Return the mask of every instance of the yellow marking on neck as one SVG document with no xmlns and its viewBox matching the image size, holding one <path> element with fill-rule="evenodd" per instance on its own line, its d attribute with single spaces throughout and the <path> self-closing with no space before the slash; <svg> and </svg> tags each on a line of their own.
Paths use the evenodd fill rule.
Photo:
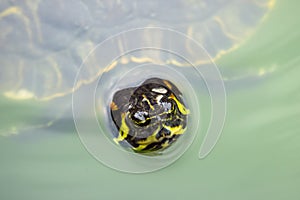
<svg viewBox="0 0 300 200">
<path fill-rule="evenodd" d="M 146 148 L 148 144 L 144 145 L 140 145 L 137 147 L 133 148 L 133 150 L 137 151 L 141 151 L 145 148 Z"/>
<path fill-rule="evenodd" d="M 142 145 L 146 145 L 150 144 L 154 142 L 158 142 L 159 141 L 156 137 L 156 136 L 161 129 L 161 127 L 158 127 L 154 132 L 153 134 L 148 137 L 144 140 L 140 141 L 137 141 L 138 144 Z"/>
<path fill-rule="evenodd" d="M 169 146 L 170 145 L 168 140 L 160 146 L 162 146 L 162 150 L 163 149 Z"/>
<path fill-rule="evenodd" d="M 154 133 L 145 139 L 146 140 L 141 141 L 137 141 L 137 142 L 139 145 L 138 147 L 134 148 L 132 148 L 136 151 L 140 151 L 147 147 L 150 144 L 154 142 L 158 142 L 162 139 L 158 140 L 156 137 L 156 136 L 161 129 L 160 125 L 154 132 Z"/>
<path fill-rule="evenodd" d="M 127 126 L 125 118 L 126 118 L 126 114 L 124 113 L 122 113 L 121 116 L 122 120 L 121 121 L 121 126 L 119 132 L 119 134 L 117 138 L 114 138 L 114 140 L 116 143 L 120 143 L 118 142 L 125 140 L 129 133 L 129 127 Z"/>
<path fill-rule="evenodd" d="M 171 132 L 171 137 L 175 135 L 181 135 L 185 132 L 186 128 L 183 128 L 181 124 L 180 126 L 172 127 L 168 126 L 164 126 L 164 128 L 165 128 Z"/>
</svg>

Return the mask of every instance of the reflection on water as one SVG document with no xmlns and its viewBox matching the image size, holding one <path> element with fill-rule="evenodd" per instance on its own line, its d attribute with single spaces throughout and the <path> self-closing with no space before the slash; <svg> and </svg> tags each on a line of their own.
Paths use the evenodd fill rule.
<svg viewBox="0 0 300 200">
<path fill-rule="evenodd" d="M 89 156 L 81 144 L 77 136 L 71 120 L 60 121 L 49 127 L 34 130 L 30 129 L 26 130 L 17 136 L 1 137 L 0 142 L 0 155 L 1 159 L 0 176 L 0 199 L 35 199 L 72 198 L 76 199 L 89 198 L 131 198 L 135 196 L 150 199 L 158 196 L 163 198 L 178 199 L 184 198 L 229 199 L 299 199 L 298 187 L 300 183 L 299 145 L 300 141 L 299 128 L 300 100 L 298 79 L 300 74 L 299 41 L 300 30 L 295 21 L 298 15 L 297 6 L 291 6 L 291 2 L 277 2 L 274 10 L 257 33 L 240 48 L 219 60 L 218 65 L 224 75 L 235 79 L 226 80 L 228 112 L 223 134 L 218 144 L 210 156 L 203 160 L 197 160 L 198 147 L 203 136 L 199 135 L 194 145 L 173 165 L 155 173 L 137 176 L 116 172 L 103 166 Z M 37 102 L 30 101 L 26 103 L 26 110 L 23 103 L 16 104 L 1 97 L 1 129 L 19 116 L 21 124 L 24 118 L 36 117 L 36 110 L 43 110 L 43 105 L 39 106 Z M 282 29 L 277 29 L 280 21 Z M 21 108 L 23 112 L 17 113 Z"/>
</svg>

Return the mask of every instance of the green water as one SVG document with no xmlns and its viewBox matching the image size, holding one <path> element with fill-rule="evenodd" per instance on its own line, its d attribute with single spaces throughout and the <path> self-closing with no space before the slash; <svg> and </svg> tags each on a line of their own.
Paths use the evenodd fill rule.
<svg viewBox="0 0 300 200">
<path fill-rule="evenodd" d="M 217 62 L 225 76 L 237 77 L 235 81 L 227 82 L 227 117 L 223 133 L 217 145 L 209 156 L 202 160 L 197 159 L 201 136 L 196 140 L 188 151 L 174 164 L 162 170 L 153 173 L 138 175 L 127 174 L 114 171 L 102 165 L 90 156 L 84 148 L 72 126 L 63 128 L 61 124 L 57 124 L 52 127 L 24 133 L 17 136 L 0 138 L 0 199 L 142 199 L 209 199 L 213 200 L 222 199 L 238 200 L 245 199 L 284 199 L 295 200 L 300 198 L 299 188 L 300 184 L 300 136 L 299 132 L 300 106 L 299 80 L 300 72 L 300 62 L 299 51 L 300 40 L 299 11 L 300 1 L 277 1 L 273 10 L 254 36 L 244 43 L 241 48 L 227 55 Z M 5 114 L 10 108 L 9 102 L 1 100 L 1 128 L 10 123 L 6 116 L 13 117 L 19 113 Z M 65 134 L 53 133 L 53 129 L 66 132 Z"/>
</svg>

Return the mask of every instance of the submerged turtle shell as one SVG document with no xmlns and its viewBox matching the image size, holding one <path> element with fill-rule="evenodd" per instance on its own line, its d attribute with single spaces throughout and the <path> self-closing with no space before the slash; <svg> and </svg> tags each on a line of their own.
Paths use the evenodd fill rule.
<svg viewBox="0 0 300 200">
<path fill-rule="evenodd" d="M 202 44 L 213 58 L 217 58 L 242 42 L 254 29 L 274 3 L 274 0 L 265 0 L 261 1 L 251 0 L 247 1 L 225 0 L 201 0 L 149 1 L 145 0 L 129 1 L 89 1 L 85 2 L 73 0 L 36 0 L 14 1 L 6 0 L 0 2 L 0 63 L 1 67 L 0 80 L 0 92 L 7 97 L 15 99 L 26 99 L 49 100 L 69 94 L 82 85 L 92 81 L 106 70 L 99 71 L 98 67 L 102 63 L 96 63 L 80 78 L 81 82 L 73 88 L 74 79 L 81 63 L 88 54 L 97 44 L 113 34 L 136 27 L 168 27 L 186 34 Z M 138 58 L 128 57 L 127 62 L 134 62 L 144 57 L 140 54 Z M 127 38 L 119 42 L 119 49 L 121 53 Z M 145 38 L 150 38 L 151 33 L 145 30 Z M 160 42 L 164 42 L 164 35 L 160 35 Z M 179 64 L 176 60 L 167 63 Z M 199 59 L 199 64 L 207 61 Z M 188 50 L 188 42 L 184 47 Z M 167 61 L 162 58 L 163 63 Z"/>
<path fill-rule="evenodd" d="M 177 138 L 185 132 L 187 123 L 187 116 L 189 112 L 184 103 L 182 98 L 182 94 L 174 84 L 167 80 L 163 80 L 158 78 L 150 78 L 143 82 L 140 86 L 127 88 L 117 91 L 113 97 L 110 108 L 112 120 L 117 128 L 118 132 L 115 136 L 114 141 L 137 152 L 150 152 L 167 148 L 168 147 L 177 140 Z"/>
</svg>

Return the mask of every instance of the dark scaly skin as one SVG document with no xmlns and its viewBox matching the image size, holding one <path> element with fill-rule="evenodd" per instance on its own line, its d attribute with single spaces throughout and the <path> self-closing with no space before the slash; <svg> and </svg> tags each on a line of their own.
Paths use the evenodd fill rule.
<svg viewBox="0 0 300 200">
<path fill-rule="evenodd" d="M 157 78 L 150 78 L 143 82 L 140 86 L 123 89 L 116 92 L 113 97 L 110 107 L 112 120 L 119 132 L 114 136 L 114 141 L 123 146 L 129 147 L 138 153 L 151 152 L 164 149 L 168 147 L 177 140 L 178 137 L 183 134 L 186 129 L 187 117 L 189 111 L 185 106 L 182 99 L 182 95 L 176 86 L 169 81 Z"/>
</svg>

